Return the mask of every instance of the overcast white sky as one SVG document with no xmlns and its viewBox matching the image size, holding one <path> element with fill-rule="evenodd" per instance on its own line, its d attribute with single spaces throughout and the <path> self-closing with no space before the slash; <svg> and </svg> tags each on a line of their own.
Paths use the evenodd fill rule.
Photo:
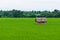
<svg viewBox="0 0 60 40">
<path fill-rule="evenodd" d="M 28 11 L 31 10 L 29 11 L 34 10 L 52 10 L 56 9 L 60 10 L 60 0 L 0 0 L 0 10 L 13 10 L 11 9 L 22 10 Z"/>
</svg>

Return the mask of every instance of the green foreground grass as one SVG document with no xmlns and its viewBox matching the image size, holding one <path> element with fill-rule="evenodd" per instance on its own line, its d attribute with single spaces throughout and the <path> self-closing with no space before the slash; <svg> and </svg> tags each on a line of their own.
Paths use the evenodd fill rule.
<svg viewBox="0 0 60 40">
<path fill-rule="evenodd" d="M 34 18 L 0 18 L 0 40 L 60 40 L 60 18 L 47 18 L 47 23 L 45 24 L 38 24 L 36 23 Z"/>
</svg>

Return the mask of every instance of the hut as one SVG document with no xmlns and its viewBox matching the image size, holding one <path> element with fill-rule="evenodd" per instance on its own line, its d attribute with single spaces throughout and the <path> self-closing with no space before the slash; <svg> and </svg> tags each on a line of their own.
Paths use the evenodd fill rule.
<svg viewBox="0 0 60 40">
<path fill-rule="evenodd" d="M 46 23 L 47 21 L 46 17 L 36 17 L 35 22 L 40 23 Z"/>
</svg>

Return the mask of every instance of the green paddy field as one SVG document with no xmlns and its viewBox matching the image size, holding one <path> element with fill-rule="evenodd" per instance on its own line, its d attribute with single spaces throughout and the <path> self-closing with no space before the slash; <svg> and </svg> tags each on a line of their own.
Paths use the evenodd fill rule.
<svg viewBox="0 0 60 40">
<path fill-rule="evenodd" d="M 47 18 L 47 23 L 43 24 L 38 24 L 35 22 L 35 18 L 0 18 L 0 40 L 60 40 L 60 18 Z"/>
</svg>

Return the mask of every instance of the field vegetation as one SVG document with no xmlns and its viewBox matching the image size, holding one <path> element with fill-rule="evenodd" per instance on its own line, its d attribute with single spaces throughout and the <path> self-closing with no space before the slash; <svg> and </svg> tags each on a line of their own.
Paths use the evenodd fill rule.
<svg viewBox="0 0 60 40">
<path fill-rule="evenodd" d="M 60 18 L 47 18 L 47 23 L 43 24 L 38 24 L 35 22 L 35 18 L 0 18 L 0 40 L 60 40 Z"/>
</svg>

